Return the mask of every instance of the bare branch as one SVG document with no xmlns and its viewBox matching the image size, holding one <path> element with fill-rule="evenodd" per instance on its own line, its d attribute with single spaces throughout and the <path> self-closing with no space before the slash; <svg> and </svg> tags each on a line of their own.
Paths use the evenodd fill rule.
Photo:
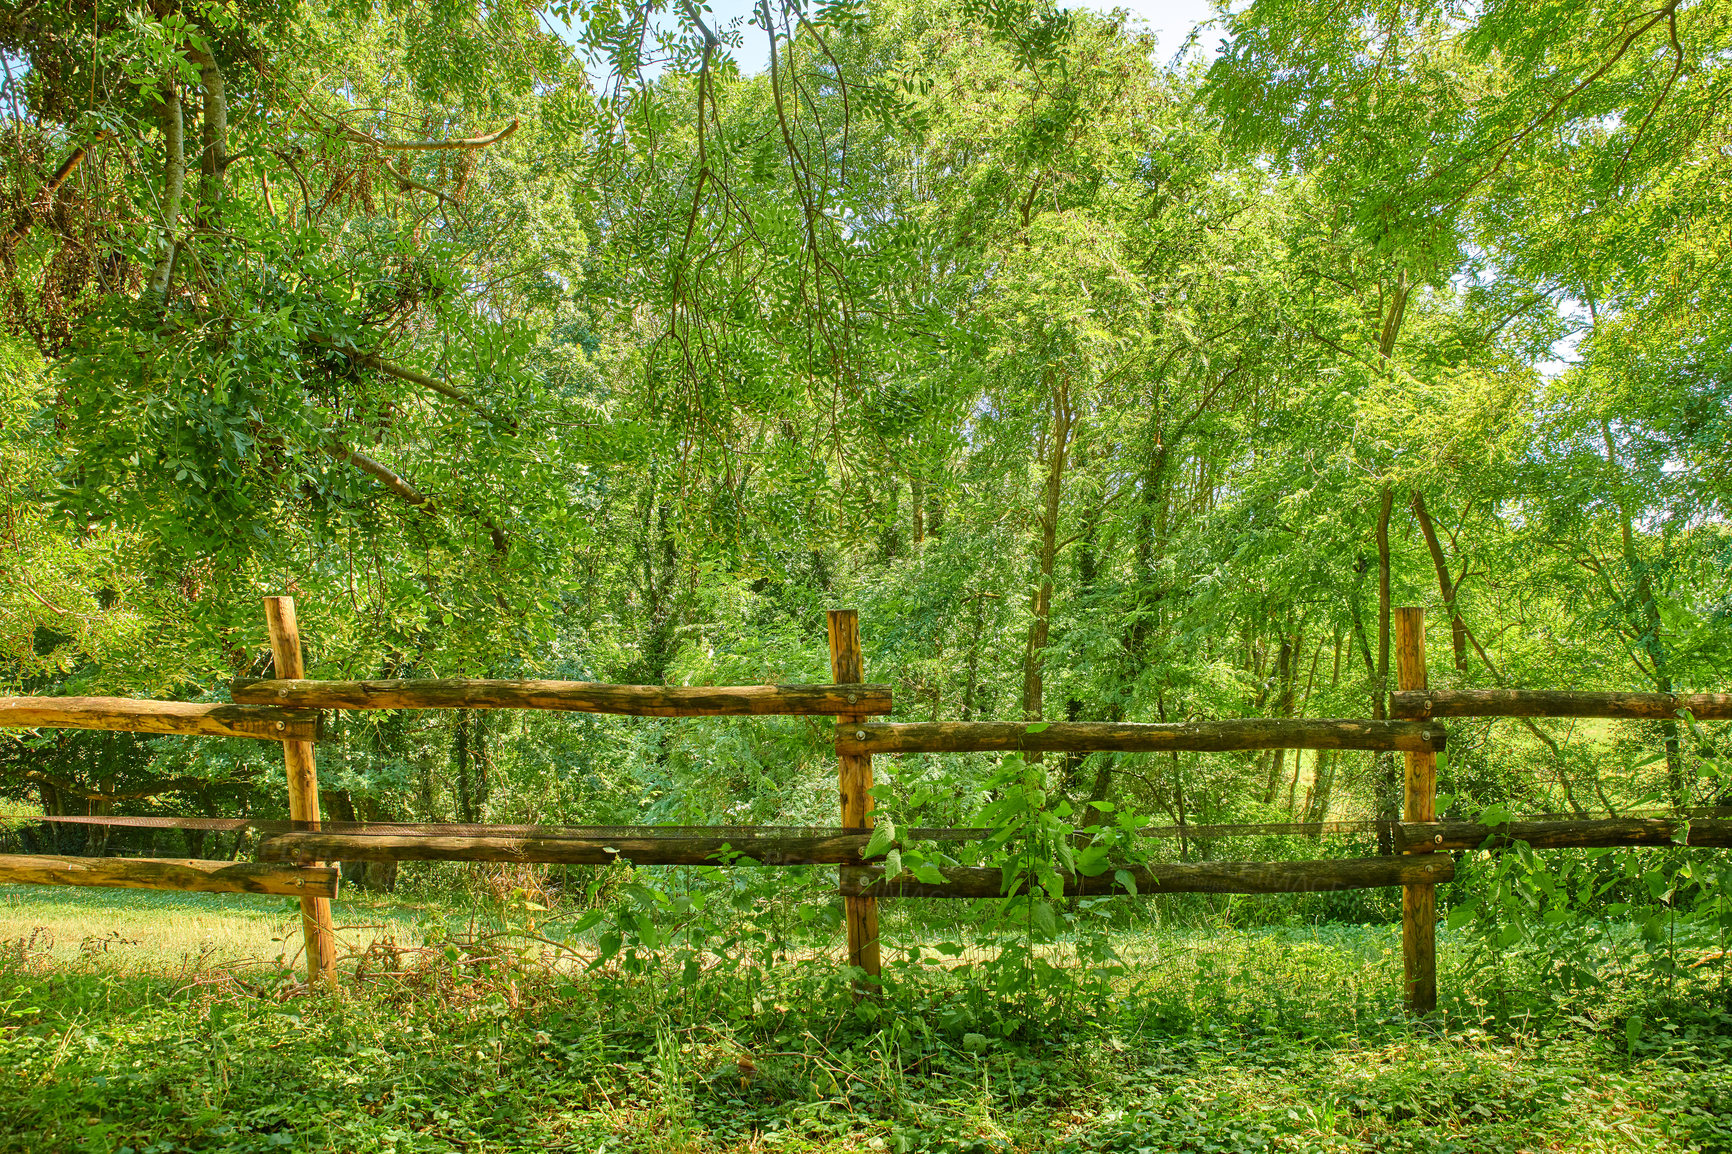
<svg viewBox="0 0 1732 1154">
<path fill-rule="evenodd" d="M 425 150 L 475 150 L 489 146 L 512 135 L 519 128 L 519 120 L 513 119 L 507 126 L 493 133 L 483 136 L 442 141 L 395 142 L 381 140 L 344 126 L 345 133 L 359 142 L 366 143 L 385 150 L 400 151 Z"/>
<path fill-rule="evenodd" d="M 394 495 L 404 502 L 429 515 L 436 515 L 437 510 L 431 500 L 406 480 L 376 460 L 335 443 L 323 447 L 324 452 L 335 459 L 351 465 L 373 477 Z"/>
</svg>

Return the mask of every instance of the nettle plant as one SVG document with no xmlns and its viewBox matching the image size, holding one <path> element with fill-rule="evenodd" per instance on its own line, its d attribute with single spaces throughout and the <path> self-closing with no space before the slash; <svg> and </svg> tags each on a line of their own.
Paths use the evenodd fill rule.
<svg viewBox="0 0 1732 1154">
<path fill-rule="evenodd" d="M 1095 804 L 1084 812 L 1100 819 L 1079 827 L 1073 803 L 1052 789 L 1046 765 L 1012 753 L 978 786 L 980 802 L 970 824 L 990 831 L 981 841 L 955 843 L 918 843 L 905 836 L 889 806 L 916 812 L 951 791 L 927 779 L 905 789 L 896 775 L 873 791 L 882 807 L 864 856 L 882 861 L 887 881 L 908 875 L 918 882 L 942 883 L 948 866 L 990 866 L 1001 871 L 1001 895 L 972 903 L 974 917 L 952 923 L 972 926 L 973 933 L 909 947 L 891 969 L 911 977 L 929 968 L 943 968 L 960 981 L 965 997 L 940 1011 L 958 1026 L 981 1024 L 1012 1034 L 1041 1010 L 1043 1016 L 1103 995 L 1124 970 L 1110 936 L 1113 897 L 1065 898 L 1066 877 L 1102 875 L 1110 870 L 1127 894 L 1137 892 L 1131 868 L 1144 858 L 1133 835 L 1146 819 L 1131 810 L 1116 811 L 1110 803 Z"/>
<path fill-rule="evenodd" d="M 1449 928 L 1464 930 L 1465 967 L 1480 976 L 1488 1014 L 1504 1021 L 1537 999 L 1562 1001 L 1582 992 L 1610 993 L 1619 987 L 1635 1002 L 1681 997 L 1705 982 L 1725 981 L 1732 928 L 1732 865 L 1723 854 L 1688 847 L 1688 823 L 1679 822 L 1673 848 L 1605 848 L 1537 851 L 1519 842 L 1464 870 L 1468 900 L 1458 903 L 1447 918 Z M 1726 797 L 1732 774 L 1713 757 L 1699 760 L 1697 800 L 1711 803 Z M 1490 806 L 1481 813 L 1479 822 L 1495 826 L 1514 817 L 1507 806 Z M 1634 1008 L 1623 1019 L 1632 1048 L 1643 1031 L 1643 1015 Z M 1715 749 L 1711 736 L 1693 721 L 1688 728 L 1697 748 Z M 1636 809 L 1659 798 L 1640 799 Z"/>
</svg>

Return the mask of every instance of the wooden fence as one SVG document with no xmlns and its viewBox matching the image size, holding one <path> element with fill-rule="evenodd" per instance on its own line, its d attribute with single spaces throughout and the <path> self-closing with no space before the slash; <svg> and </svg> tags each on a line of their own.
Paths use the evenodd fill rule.
<svg viewBox="0 0 1732 1154">
<path fill-rule="evenodd" d="M 1436 755 L 1447 743 L 1445 716 L 1667 718 L 1686 712 L 1701 720 L 1732 718 L 1732 694 L 1589 693 L 1523 690 L 1429 690 L 1422 609 L 1394 611 L 1398 688 L 1390 698 L 1395 719 L 1239 719 L 1158 724 L 947 722 L 910 724 L 871 720 L 893 712 L 890 687 L 865 683 L 858 617 L 851 609 L 828 612 L 832 684 L 718 687 L 619 686 L 565 681 L 456 679 L 327 681 L 305 679 L 294 601 L 272 596 L 263 602 L 276 677 L 232 682 L 233 705 L 98 698 L 0 698 L 0 727 L 50 727 L 249 737 L 283 744 L 291 826 L 263 839 L 253 862 L 0 855 L 0 881 L 299 895 L 310 983 L 335 978 L 335 947 L 329 902 L 336 892 L 337 870 L 324 863 L 345 860 L 429 860 L 579 863 L 798 865 L 837 864 L 845 910 L 849 963 L 875 982 L 880 972 L 877 902 L 884 897 L 978 898 L 1003 896 L 1014 884 L 999 869 L 943 868 L 939 882 L 890 877 L 864 854 L 873 828 L 872 757 L 890 753 L 1224 751 L 1294 749 L 1395 751 L 1405 755 L 1402 819 L 1391 828 L 1399 856 L 1341 860 L 1175 863 L 1064 878 L 1066 894 L 1124 893 L 1124 873 L 1139 892 L 1271 893 L 1401 886 L 1406 1002 L 1413 1012 L 1435 1009 L 1435 887 L 1454 878 L 1453 851 L 1523 842 L 1533 846 L 1732 845 L 1732 821 L 1690 818 L 1517 821 L 1495 826 L 1436 821 Z M 538 709 L 665 717 L 827 715 L 835 717 L 840 827 L 819 829 L 543 830 L 501 826 L 448 830 L 320 825 L 315 750 L 325 709 Z M 965 840 L 987 836 L 984 830 L 914 829 L 909 840 Z"/>
</svg>

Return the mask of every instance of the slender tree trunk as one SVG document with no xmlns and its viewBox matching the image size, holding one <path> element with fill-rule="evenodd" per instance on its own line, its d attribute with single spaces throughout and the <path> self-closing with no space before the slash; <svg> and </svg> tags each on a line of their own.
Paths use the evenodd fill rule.
<svg viewBox="0 0 1732 1154">
<path fill-rule="evenodd" d="M 152 299 L 159 303 L 166 300 L 178 248 L 179 223 L 186 171 L 183 107 L 176 80 L 171 77 L 164 81 L 164 93 L 159 113 L 164 136 L 164 168 L 162 201 L 163 249 L 149 281 L 149 292 Z"/>
<path fill-rule="evenodd" d="M 1467 672 L 1467 640 L 1465 623 L 1458 604 L 1459 587 L 1451 578 L 1447 561 L 1433 523 L 1429 515 L 1422 494 L 1415 489 L 1411 496 L 1411 508 L 1419 524 L 1432 560 L 1442 600 L 1451 619 L 1453 658 L 1456 671 Z"/>
<path fill-rule="evenodd" d="M 1635 602 L 1640 617 L 1636 624 L 1639 631 L 1638 644 L 1648 660 L 1656 692 L 1671 693 L 1674 686 L 1662 634 L 1662 621 L 1652 583 L 1650 566 L 1640 557 L 1634 542 L 1632 518 L 1623 495 L 1615 442 L 1608 422 L 1602 418 L 1600 423 L 1620 526 L 1622 556 L 1626 568 L 1634 582 Z M 1688 802 L 1683 770 L 1678 724 L 1675 719 L 1668 718 L 1661 723 L 1667 770 L 1668 791 L 1674 806 L 1684 807 Z"/>
<path fill-rule="evenodd" d="M 485 820 L 487 802 L 489 798 L 492 779 L 492 745 L 488 739 L 487 727 L 488 718 L 485 712 L 470 713 L 473 811 L 477 822 Z"/>
<path fill-rule="evenodd" d="M 1339 751 L 1323 750 L 1317 752 L 1314 765 L 1312 785 L 1302 820 L 1307 823 L 1320 823 L 1327 820 L 1331 805 L 1337 755 Z"/>
<path fill-rule="evenodd" d="M 1393 490 L 1385 485 L 1380 497 L 1376 532 L 1379 585 L 1378 650 L 1373 715 L 1374 719 L 1386 719 L 1388 714 L 1391 601 L 1391 554 L 1389 540 L 1389 526 L 1393 503 Z M 1374 753 L 1374 776 L 1378 817 L 1387 823 L 1399 819 L 1403 792 L 1402 767 L 1391 751 Z M 1393 839 L 1380 832 L 1379 837 L 1380 851 L 1394 853 Z"/>
<path fill-rule="evenodd" d="M 1275 702 L 1273 706 L 1274 716 L 1289 718 L 1292 714 L 1296 663 L 1294 650 L 1298 640 L 1294 633 L 1286 633 L 1281 637 L 1272 677 L 1277 687 Z M 1285 750 L 1275 749 L 1272 753 L 1263 799 L 1264 804 L 1272 805 L 1275 801 L 1285 762 Z"/>
<path fill-rule="evenodd" d="M 1037 584 L 1031 599 L 1032 618 L 1030 623 L 1024 663 L 1023 713 L 1025 720 L 1038 721 L 1043 715 L 1044 659 L 1050 633 L 1053 582 L 1058 546 L 1057 538 L 1062 487 L 1073 428 L 1074 415 L 1065 377 L 1050 371 L 1053 408 L 1051 423 L 1046 440 L 1046 471 L 1041 512 L 1037 520 L 1040 533 L 1037 561 L 1038 567 Z M 1029 761 L 1040 760 L 1036 755 L 1030 755 Z"/>
<path fill-rule="evenodd" d="M 918 550 L 924 543 L 926 532 L 926 503 L 924 482 L 921 473 L 917 470 L 910 475 L 910 482 L 912 513 L 912 537 L 914 547 Z"/>
<path fill-rule="evenodd" d="M 202 220 L 207 224 L 214 222 L 223 197 L 225 172 L 228 164 L 226 148 L 228 121 L 225 78 L 214 58 L 203 52 L 188 52 L 189 59 L 198 66 L 203 96 L 203 110 L 200 159 L 201 184 L 200 197 Z"/>
<path fill-rule="evenodd" d="M 471 789 L 470 773 L 468 712 L 459 712 L 456 718 L 453 735 L 453 760 L 455 769 L 458 821 L 472 824 L 475 820 Z"/>
<path fill-rule="evenodd" d="M 1390 652 L 1391 586 L 1391 555 L 1389 541 L 1389 525 L 1392 511 L 1393 495 L 1391 487 L 1385 486 L 1381 494 L 1376 529 L 1376 541 L 1378 552 L 1379 603 L 1377 664 L 1375 695 L 1372 705 L 1374 719 L 1387 719 L 1388 701 L 1388 672 Z"/>
</svg>

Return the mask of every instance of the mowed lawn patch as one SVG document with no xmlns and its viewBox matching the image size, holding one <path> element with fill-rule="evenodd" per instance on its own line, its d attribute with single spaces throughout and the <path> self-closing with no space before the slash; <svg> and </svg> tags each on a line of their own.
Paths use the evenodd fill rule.
<svg viewBox="0 0 1732 1154">
<path fill-rule="evenodd" d="M 196 968 L 294 963 L 302 948 L 298 901 L 270 895 L 181 893 L 92 887 L 0 886 L 0 942 L 17 943 L 58 963 L 93 961 L 133 972 L 161 973 Z M 419 942 L 419 907 L 365 899 L 334 902 L 333 912 L 344 948 L 363 951 L 374 941 L 388 938 L 404 943 Z"/>
</svg>

